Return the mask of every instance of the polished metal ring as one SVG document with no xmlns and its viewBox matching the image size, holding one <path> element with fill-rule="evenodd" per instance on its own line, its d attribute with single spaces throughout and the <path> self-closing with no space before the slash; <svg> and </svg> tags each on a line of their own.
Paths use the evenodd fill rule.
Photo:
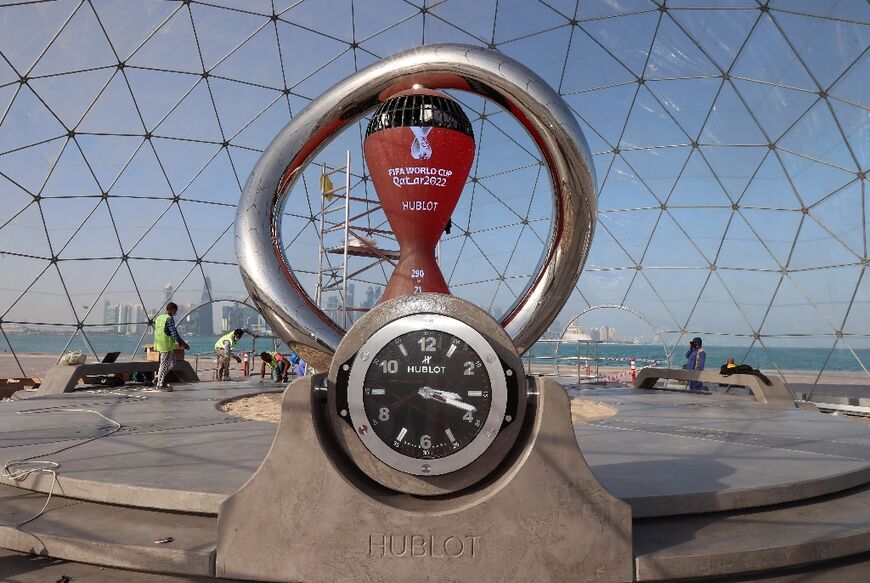
<svg viewBox="0 0 870 583">
<path fill-rule="evenodd" d="M 468 45 L 434 44 L 411 49 L 375 63 L 338 83 L 312 102 L 286 125 L 263 153 L 248 180 L 238 206 L 235 230 L 235 247 L 242 276 L 251 297 L 274 331 L 289 343 L 299 343 L 333 354 L 346 331 L 332 321 L 303 289 L 283 251 L 280 232 L 285 197 L 304 168 L 337 133 L 394 94 L 418 84 L 431 89 L 455 89 L 477 94 L 502 106 L 524 126 L 541 151 L 553 181 L 553 218 L 547 246 L 525 290 L 500 321 L 521 354 L 527 351 L 549 327 L 570 296 L 589 251 L 595 224 L 596 204 L 596 182 L 590 152 L 579 125 L 563 99 L 532 70 L 497 51 Z"/>
</svg>

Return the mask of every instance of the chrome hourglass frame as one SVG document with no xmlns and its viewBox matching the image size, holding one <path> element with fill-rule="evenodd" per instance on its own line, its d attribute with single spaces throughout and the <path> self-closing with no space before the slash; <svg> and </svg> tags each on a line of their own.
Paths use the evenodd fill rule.
<svg viewBox="0 0 870 583">
<path fill-rule="evenodd" d="M 532 70 L 495 50 L 456 44 L 433 44 L 405 51 L 370 66 L 341 81 L 312 102 L 283 128 L 260 158 L 248 180 L 238 206 L 235 233 L 235 246 L 242 278 L 253 300 L 274 331 L 287 342 L 298 343 L 333 354 L 345 332 L 321 311 L 296 278 L 281 243 L 281 219 L 287 193 L 303 169 L 336 134 L 395 93 L 419 84 L 431 89 L 462 90 L 492 100 L 514 116 L 537 144 L 553 178 L 553 217 L 547 244 L 525 290 L 500 320 L 520 354 L 525 353 L 552 323 L 574 288 L 590 248 L 596 217 L 596 180 L 589 147 L 573 114 L 560 96 Z"/>
</svg>

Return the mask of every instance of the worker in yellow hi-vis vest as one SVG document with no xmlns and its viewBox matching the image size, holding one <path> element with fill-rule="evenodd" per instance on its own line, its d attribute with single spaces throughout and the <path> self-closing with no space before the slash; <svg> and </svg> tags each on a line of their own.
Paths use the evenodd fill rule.
<svg viewBox="0 0 870 583">
<path fill-rule="evenodd" d="M 166 312 L 154 319 L 154 350 L 159 353 L 159 367 L 155 383 L 157 388 L 167 391 L 171 391 L 172 387 L 165 382 L 166 375 L 175 366 L 175 349 L 177 345 L 187 350 L 191 347 L 178 334 L 174 318 L 178 308 L 177 304 L 169 302 L 166 307 Z"/>
<path fill-rule="evenodd" d="M 287 382 L 288 375 L 290 371 L 290 359 L 279 352 L 273 351 L 265 351 L 260 353 L 261 361 L 260 377 L 263 379 L 267 365 L 271 371 L 272 380 L 276 382 Z M 291 356 L 296 356 L 294 352 Z"/>
<path fill-rule="evenodd" d="M 257 336 L 245 329 L 238 328 L 220 337 L 215 344 L 216 360 L 216 364 L 215 379 L 221 381 L 230 379 L 229 372 L 230 358 L 234 358 L 237 362 L 241 362 L 240 357 L 232 353 L 239 339 L 246 333 L 256 338 Z"/>
</svg>

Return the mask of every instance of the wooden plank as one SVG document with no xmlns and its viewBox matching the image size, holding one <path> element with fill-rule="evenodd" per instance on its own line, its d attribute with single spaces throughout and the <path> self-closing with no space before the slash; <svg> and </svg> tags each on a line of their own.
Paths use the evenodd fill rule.
<svg viewBox="0 0 870 583">
<path fill-rule="evenodd" d="M 14 377 L 12 378 L 4 378 L 0 379 L 0 398 L 6 398 L 10 397 L 16 392 L 20 390 L 31 389 L 35 389 L 39 387 L 42 382 L 42 377 Z"/>
</svg>

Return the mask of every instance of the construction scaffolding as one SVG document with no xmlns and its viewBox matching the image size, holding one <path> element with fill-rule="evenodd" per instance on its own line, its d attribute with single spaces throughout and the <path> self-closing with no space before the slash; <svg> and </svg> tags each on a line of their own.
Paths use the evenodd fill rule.
<svg viewBox="0 0 870 583">
<path fill-rule="evenodd" d="M 366 311 L 372 306 L 354 306 L 348 295 L 348 282 L 386 262 L 394 268 L 399 258 L 399 249 L 383 249 L 375 238 L 380 237 L 396 243 L 395 237 L 392 231 L 363 223 L 382 208 L 378 199 L 351 195 L 351 156 L 348 150 L 345 165 L 333 168 L 321 162 L 319 229 L 319 255 L 318 274 L 315 300 L 319 308 L 328 313 L 332 312 L 332 317 L 347 330 L 353 319 L 349 314 Z M 349 267 L 349 260 L 352 256 L 371 260 L 360 266 Z M 329 293 L 339 294 L 340 304 L 330 306 L 326 300 Z M 334 186 L 333 177 L 343 178 L 339 186 Z M 373 285 L 384 286 L 386 282 L 367 282 Z M 340 260 L 334 264 L 329 258 L 334 256 Z M 356 204 L 361 210 L 352 209 L 352 204 Z"/>
</svg>

